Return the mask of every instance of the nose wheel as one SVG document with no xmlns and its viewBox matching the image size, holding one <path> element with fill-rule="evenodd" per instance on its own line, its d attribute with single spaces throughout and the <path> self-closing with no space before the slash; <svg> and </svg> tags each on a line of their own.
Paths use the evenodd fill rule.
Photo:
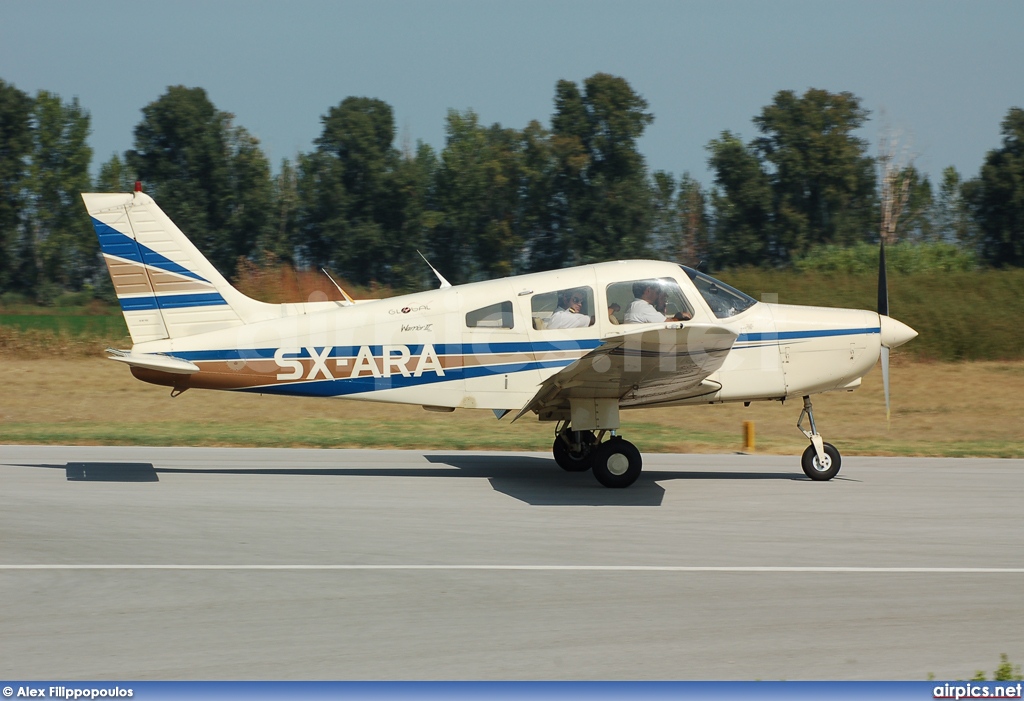
<svg viewBox="0 0 1024 701">
<path fill-rule="evenodd" d="M 821 436 L 817 431 L 813 414 L 813 409 L 809 396 L 803 396 L 803 409 L 797 423 L 797 427 L 812 442 L 804 451 L 801 460 L 801 465 L 804 472 L 812 481 L 829 481 L 839 472 L 841 465 L 841 455 L 834 445 L 824 442 Z M 810 430 L 804 429 L 803 424 L 805 418 L 809 421 Z"/>
<path fill-rule="evenodd" d="M 831 443 L 823 443 L 824 460 L 820 459 L 814 445 L 809 445 L 805 450 L 801 459 L 802 469 L 809 478 L 816 481 L 826 481 L 832 479 L 839 471 L 841 464 L 841 457 L 839 452 Z"/>
</svg>

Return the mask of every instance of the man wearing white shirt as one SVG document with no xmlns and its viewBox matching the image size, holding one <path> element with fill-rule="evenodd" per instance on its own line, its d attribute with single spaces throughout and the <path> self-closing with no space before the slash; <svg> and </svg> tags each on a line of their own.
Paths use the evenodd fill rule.
<svg viewBox="0 0 1024 701">
<path fill-rule="evenodd" d="M 624 323 L 662 323 L 668 321 L 679 321 L 688 319 L 689 315 L 683 312 L 678 312 L 674 317 L 668 317 L 657 310 L 655 306 L 662 292 L 662 284 L 656 280 L 646 280 L 633 283 L 632 291 L 635 298 L 627 308 L 624 317 Z"/>
<path fill-rule="evenodd" d="M 559 295 L 559 305 L 549 319 L 546 325 L 546 329 L 558 329 L 586 327 L 591 325 L 592 320 L 590 316 L 580 313 L 582 306 L 584 295 L 580 290 L 562 291 Z"/>
</svg>

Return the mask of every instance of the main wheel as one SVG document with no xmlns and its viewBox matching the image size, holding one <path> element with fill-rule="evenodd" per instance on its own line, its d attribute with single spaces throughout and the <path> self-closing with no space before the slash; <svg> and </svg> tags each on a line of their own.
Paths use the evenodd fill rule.
<svg viewBox="0 0 1024 701">
<path fill-rule="evenodd" d="M 825 458 L 823 464 L 819 459 L 813 445 L 809 445 L 802 455 L 801 463 L 804 472 L 811 480 L 820 481 L 830 480 L 839 472 L 841 464 L 841 457 L 839 452 L 831 443 L 823 443 Z"/>
<path fill-rule="evenodd" d="M 578 452 L 573 450 L 571 431 L 567 430 L 555 438 L 552 450 L 555 461 L 562 469 L 568 472 L 582 472 L 591 469 L 591 459 L 596 438 L 592 431 L 582 431 L 580 437 L 580 441 L 582 450 Z"/>
<path fill-rule="evenodd" d="M 592 469 L 595 477 L 603 486 L 611 488 L 622 488 L 630 486 L 638 479 L 642 469 L 642 460 L 639 450 L 631 443 L 619 437 L 614 437 L 609 440 L 594 447 L 591 455 Z"/>
</svg>

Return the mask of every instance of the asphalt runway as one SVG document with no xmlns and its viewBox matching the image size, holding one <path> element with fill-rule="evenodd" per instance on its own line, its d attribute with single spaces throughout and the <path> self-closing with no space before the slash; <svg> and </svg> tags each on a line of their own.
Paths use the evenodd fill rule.
<svg viewBox="0 0 1024 701">
<path fill-rule="evenodd" d="M 547 454 L 392 451 L 0 446 L 0 676 L 13 679 L 384 679 L 420 680 L 787 679 L 967 679 L 979 668 L 992 672 L 1004 651 L 1017 665 L 1024 661 L 1024 460 L 847 458 L 837 479 L 824 484 L 805 479 L 795 457 L 727 455 L 645 455 L 645 474 L 628 490 L 606 490 L 588 474 L 564 474 Z"/>
</svg>

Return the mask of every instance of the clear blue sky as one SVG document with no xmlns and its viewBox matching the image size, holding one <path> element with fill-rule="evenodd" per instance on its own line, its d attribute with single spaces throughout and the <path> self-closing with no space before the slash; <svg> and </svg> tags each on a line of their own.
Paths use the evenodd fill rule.
<svg viewBox="0 0 1024 701">
<path fill-rule="evenodd" d="M 130 148 L 141 109 L 175 84 L 205 88 L 214 104 L 259 138 L 275 169 L 282 158 L 311 150 L 323 114 L 347 96 L 379 97 L 394 108 L 399 138 L 443 148 L 446 110 L 473 108 L 483 123 L 521 128 L 534 118 L 549 126 L 557 80 L 581 81 L 599 71 L 622 76 L 648 101 L 655 120 L 639 143 L 651 169 L 690 173 L 710 186 L 705 146 L 727 128 L 749 140 L 756 134 L 751 119 L 783 88 L 801 93 L 810 87 L 855 93 L 872 116 L 862 134 L 875 154 L 881 123 L 903 134 L 921 168 L 936 183 L 943 168 L 952 164 L 966 177 L 976 176 L 987 151 L 1000 145 L 999 125 L 1011 106 L 1024 107 L 1024 2 L 1018 0 L 930 1 L 886 0 L 619 0 L 399 0 L 262 2 L 233 0 L 159 2 L 4 0 L 0 4 L 0 78 L 33 95 L 42 88 L 79 101 L 91 115 L 94 166 Z"/>
</svg>

